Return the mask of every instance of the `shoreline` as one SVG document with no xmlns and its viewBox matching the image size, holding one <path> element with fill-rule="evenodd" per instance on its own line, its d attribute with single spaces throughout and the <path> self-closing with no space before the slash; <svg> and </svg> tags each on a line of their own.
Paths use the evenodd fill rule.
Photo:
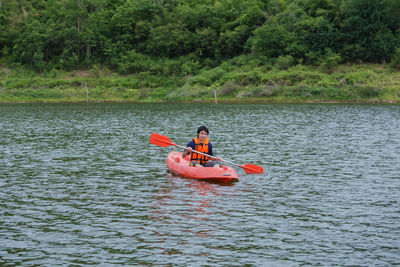
<svg viewBox="0 0 400 267">
<path fill-rule="evenodd" d="M 385 100 L 373 99 L 351 100 L 317 100 L 309 99 L 299 100 L 289 99 L 285 100 L 263 99 L 232 99 L 218 100 L 218 103 L 215 103 L 215 101 L 210 99 L 206 99 L 198 100 L 200 99 L 186 100 L 156 100 L 152 101 L 132 100 L 88 100 L 90 101 L 82 100 L 52 100 L 37 99 L 33 100 L 20 100 L 6 101 L 0 100 L 0 104 L 36 104 L 34 103 L 43 104 L 84 104 L 107 103 L 122 103 L 163 103 L 178 104 L 182 103 L 215 104 L 215 105 L 222 104 L 371 104 L 400 105 L 400 100 Z"/>
</svg>

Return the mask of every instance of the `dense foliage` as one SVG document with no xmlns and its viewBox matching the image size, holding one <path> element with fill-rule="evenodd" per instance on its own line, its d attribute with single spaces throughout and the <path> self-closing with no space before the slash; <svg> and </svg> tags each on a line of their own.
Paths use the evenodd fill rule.
<svg viewBox="0 0 400 267">
<path fill-rule="evenodd" d="M 343 62 L 370 62 L 374 63 L 391 62 L 394 67 L 400 67 L 400 0 L 195 0 L 20 0 L 0 0 L 0 59 L 15 66 L 25 65 L 39 72 L 60 69 L 68 70 L 101 64 L 121 73 L 136 73 L 143 72 L 169 75 L 173 74 L 186 76 L 195 74 L 201 69 L 216 67 L 224 61 L 242 54 L 252 54 L 267 62 L 292 65 L 298 63 L 330 66 Z"/>
</svg>

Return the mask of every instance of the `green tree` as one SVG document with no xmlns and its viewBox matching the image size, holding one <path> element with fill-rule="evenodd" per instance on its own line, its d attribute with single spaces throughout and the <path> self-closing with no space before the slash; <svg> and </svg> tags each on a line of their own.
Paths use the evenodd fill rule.
<svg viewBox="0 0 400 267">
<path fill-rule="evenodd" d="M 190 32 L 181 24 L 175 23 L 170 23 L 164 26 L 160 26 L 153 28 L 150 32 L 148 40 L 146 42 L 146 52 L 152 55 L 164 57 L 175 57 L 187 54 L 193 50 L 191 36 Z"/>
<path fill-rule="evenodd" d="M 207 27 L 207 28 L 196 29 L 194 36 L 193 34 L 193 46 L 194 44 L 196 54 L 201 58 L 214 58 L 218 43 L 218 35 L 216 31 L 214 29 Z"/>
<path fill-rule="evenodd" d="M 286 31 L 284 27 L 276 23 L 269 22 L 254 31 L 254 35 L 249 39 L 249 45 L 252 51 L 265 56 L 273 58 L 277 57 L 286 53 L 286 49 L 288 45 L 290 38 L 290 34 Z"/>
<path fill-rule="evenodd" d="M 400 19 L 399 21 L 400 15 L 400 0 L 389 0 L 388 3 L 387 11 L 388 13 L 388 19 L 391 30 L 394 31 L 399 30 L 400 26 Z"/>
<path fill-rule="evenodd" d="M 220 23 L 222 23 L 215 13 L 215 9 L 211 7 L 213 6 L 203 4 L 199 4 L 192 7 L 189 5 L 180 5 L 176 8 L 176 12 L 174 12 L 179 21 L 190 31 L 193 32 L 200 29 L 207 28 L 217 29 Z"/>
<path fill-rule="evenodd" d="M 113 42 L 119 41 L 125 45 L 127 51 L 132 50 L 139 42 L 144 41 L 149 34 L 150 28 L 161 24 L 158 17 L 162 14 L 162 8 L 153 1 L 143 0 L 139 0 L 137 1 L 127 1 L 115 9 L 110 20 L 109 26 L 110 36 Z M 146 26 L 146 22 L 151 22 L 152 25 Z M 135 39 L 135 32 L 140 34 Z"/>
<path fill-rule="evenodd" d="M 250 28 L 246 25 L 240 25 L 231 30 L 227 30 L 220 34 L 219 43 L 219 53 L 217 52 L 220 56 L 225 57 L 233 57 L 243 52 L 244 46 L 251 34 Z"/>
<path fill-rule="evenodd" d="M 8 45 L 9 47 L 12 42 L 9 38 L 8 35 L 8 31 L 9 23 L 7 18 L 5 15 L 5 14 L 0 13 L 0 57 L 8 56 Z"/>
<path fill-rule="evenodd" d="M 65 0 L 61 1 L 33 0 L 2 0 L 0 10 L 0 55 L 3 61 L 7 60 L 25 65 L 39 71 L 54 68 L 70 69 L 97 64 L 104 64 L 125 73 L 156 70 L 165 73 L 175 73 L 182 71 L 187 74 L 196 72 L 200 66 L 217 64 L 225 59 L 237 56 L 245 52 L 249 52 L 271 58 L 278 58 L 282 62 L 289 60 L 289 65 L 298 62 L 304 62 L 308 64 L 323 64 L 328 69 L 342 61 L 363 61 L 367 62 L 396 61 L 397 53 L 395 49 L 400 47 L 400 0 L 196 0 Z M 184 67 L 180 67 L 185 60 L 189 62 Z"/>
<path fill-rule="evenodd" d="M 38 62 L 39 54 L 46 61 L 47 57 L 44 52 L 45 52 L 45 44 L 48 40 L 47 29 L 45 26 L 36 20 L 28 20 L 23 23 L 22 28 L 18 34 L 18 36 L 14 42 L 12 53 L 12 61 L 21 63 L 27 65 L 32 68 L 35 68 L 33 58 L 36 53 L 36 62 Z"/>
<path fill-rule="evenodd" d="M 396 70 L 400 70 L 400 47 L 397 47 L 395 50 L 391 59 L 391 65 L 390 63 L 391 68 L 395 69 Z"/>
<path fill-rule="evenodd" d="M 257 1 L 247 8 L 242 14 L 239 19 L 240 20 L 240 24 L 249 26 L 253 30 L 257 27 L 262 26 L 266 20 L 267 16 L 265 12 L 262 10 L 261 3 Z"/>
<path fill-rule="evenodd" d="M 325 17 L 320 16 L 316 17 L 307 17 L 295 24 L 295 28 L 293 42 L 291 48 L 289 49 L 289 53 L 298 58 L 303 58 L 307 63 L 312 64 L 316 63 L 314 58 L 307 55 L 310 53 L 321 53 L 325 50 L 334 46 L 334 44 L 338 35 L 332 23 L 330 23 Z"/>
<path fill-rule="evenodd" d="M 45 69 L 46 63 L 44 59 L 44 55 L 43 52 L 39 51 L 34 53 L 32 59 L 32 63 L 33 69 L 39 72 L 43 71 Z"/>
<path fill-rule="evenodd" d="M 290 38 L 287 45 L 286 51 L 296 59 L 311 64 L 317 64 L 317 60 L 319 55 L 323 54 L 326 49 L 331 49 L 336 51 L 336 42 L 339 35 L 340 35 L 335 23 L 336 15 L 339 11 L 339 5 L 338 1 L 330 0 L 295 0 L 290 3 L 286 9 L 276 16 L 276 20 L 290 33 Z"/>
<path fill-rule="evenodd" d="M 343 51 L 342 53 L 345 60 L 352 61 L 362 60 L 369 62 L 375 62 L 388 61 L 396 46 L 396 39 L 390 27 L 390 20 L 386 19 L 389 17 L 387 6 L 388 0 L 352 0 L 347 2 L 343 7 L 344 19 L 341 25 L 341 30 L 343 38 L 339 42 L 343 44 Z M 358 51 L 354 51 L 356 47 Z"/>
</svg>

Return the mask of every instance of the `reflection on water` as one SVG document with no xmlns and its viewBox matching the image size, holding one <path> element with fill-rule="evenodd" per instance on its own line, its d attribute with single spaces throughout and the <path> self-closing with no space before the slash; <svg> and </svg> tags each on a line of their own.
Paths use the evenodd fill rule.
<svg viewBox="0 0 400 267">
<path fill-rule="evenodd" d="M 103 265 L 107 266 L 134 265 L 252 265 L 256 266 L 339 265 L 383 266 L 400 264 L 400 178 L 400 131 L 400 107 L 387 105 L 324 105 L 160 104 L 0 104 L 0 265 L 54 266 L 59 265 Z M 169 136 L 176 144 L 185 145 L 200 124 L 208 125 L 215 153 L 223 158 L 240 164 L 253 163 L 264 167 L 264 174 L 247 175 L 238 167 L 239 181 L 225 186 L 172 176 L 166 169 L 165 159 L 171 148 L 161 148 L 148 143 L 150 134 L 154 132 Z"/>
<path fill-rule="evenodd" d="M 150 239 L 143 239 L 142 241 L 148 244 L 148 250 L 158 249 L 161 255 L 168 255 L 187 254 L 182 250 L 182 246 L 187 247 L 191 256 L 202 257 L 207 257 L 212 252 L 208 252 L 203 249 L 197 251 L 195 248 L 199 247 L 205 241 L 218 238 L 219 233 L 215 220 L 221 217 L 219 203 L 217 199 L 226 197 L 234 194 L 234 187 L 225 186 L 218 184 L 188 179 L 181 178 L 168 174 L 166 180 L 161 184 L 157 193 L 153 195 L 153 201 L 149 213 L 149 219 L 152 220 L 152 230 Z"/>
<path fill-rule="evenodd" d="M 181 178 L 168 173 L 168 181 L 159 191 L 157 195 L 153 196 L 155 200 L 154 206 L 154 212 L 157 214 L 163 215 L 162 219 L 170 219 L 167 214 L 175 214 L 181 210 L 175 208 L 181 203 L 183 211 L 182 216 L 187 219 L 208 220 L 213 217 L 211 212 L 213 208 L 212 200 L 218 197 L 223 197 L 227 192 L 222 188 L 229 186 L 233 186 L 233 183 L 228 185 L 224 184 L 206 182 L 190 179 Z M 170 209 L 171 205 L 175 209 Z"/>
</svg>

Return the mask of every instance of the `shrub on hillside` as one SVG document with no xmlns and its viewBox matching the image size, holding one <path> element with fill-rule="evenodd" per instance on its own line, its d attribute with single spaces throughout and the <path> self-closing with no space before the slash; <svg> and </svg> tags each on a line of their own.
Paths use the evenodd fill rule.
<svg viewBox="0 0 400 267">
<path fill-rule="evenodd" d="M 380 90 L 382 89 L 377 87 L 371 86 L 360 86 L 359 88 L 358 86 L 357 93 L 362 97 L 375 97 L 379 96 L 382 90 Z"/>
<path fill-rule="evenodd" d="M 325 53 L 320 60 L 320 65 L 323 69 L 325 71 L 329 73 L 330 73 L 338 66 L 342 59 L 340 55 L 338 53 L 334 53 L 330 48 L 326 49 Z"/>
<path fill-rule="evenodd" d="M 252 91 L 253 95 L 257 97 L 270 97 L 277 96 L 279 92 L 280 87 L 276 85 L 262 85 L 262 86 L 254 88 Z"/>
<path fill-rule="evenodd" d="M 294 64 L 294 60 L 292 56 L 288 55 L 284 56 L 280 56 L 276 59 L 275 66 L 280 70 L 286 70 L 293 66 Z"/>
<path fill-rule="evenodd" d="M 235 81 L 229 81 L 225 83 L 224 83 L 221 89 L 220 94 L 222 95 L 226 95 L 226 96 L 235 94 L 238 90 L 239 86 Z"/>
<path fill-rule="evenodd" d="M 394 53 L 393 53 L 390 65 L 391 68 L 396 70 L 400 70 L 400 47 L 399 47 L 397 48 L 396 48 Z"/>
</svg>

